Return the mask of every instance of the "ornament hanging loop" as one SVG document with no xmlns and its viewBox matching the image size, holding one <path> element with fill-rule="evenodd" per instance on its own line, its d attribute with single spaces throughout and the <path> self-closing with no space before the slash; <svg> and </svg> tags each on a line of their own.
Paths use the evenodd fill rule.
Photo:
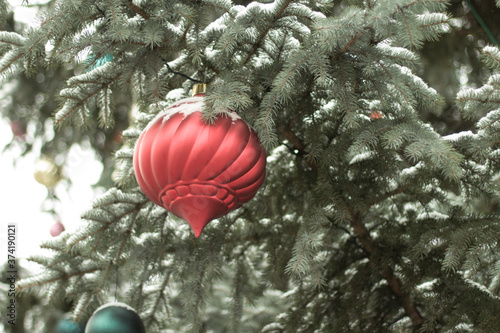
<svg viewBox="0 0 500 333">
<path fill-rule="evenodd" d="M 176 71 L 173 70 L 168 63 L 167 59 L 161 58 L 165 63 L 166 66 L 169 72 L 175 75 L 178 75 L 183 77 L 193 82 L 197 83 L 201 83 L 204 82 L 197 79 L 195 79 L 183 73 Z"/>
</svg>

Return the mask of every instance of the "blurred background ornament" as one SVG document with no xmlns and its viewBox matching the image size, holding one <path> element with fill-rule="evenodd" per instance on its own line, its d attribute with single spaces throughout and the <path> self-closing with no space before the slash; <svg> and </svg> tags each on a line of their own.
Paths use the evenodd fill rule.
<svg viewBox="0 0 500 333">
<path fill-rule="evenodd" d="M 61 221 L 57 220 L 51 227 L 50 230 L 50 235 L 53 237 L 59 236 L 64 230 L 65 232 L 65 228 Z"/>
<path fill-rule="evenodd" d="M 27 131 L 27 126 L 26 124 L 19 120 L 12 120 L 10 124 L 11 130 L 14 137 L 14 139 L 24 141 Z"/>
<path fill-rule="evenodd" d="M 68 316 L 65 316 L 65 317 L 58 321 L 56 326 L 55 329 L 55 333 L 84 333 L 85 328 L 74 321 Z"/>
<path fill-rule="evenodd" d="M 370 117 L 372 120 L 381 119 L 383 117 L 382 113 L 381 113 L 377 111 L 371 111 L 370 116 Z"/>
<path fill-rule="evenodd" d="M 55 164 L 53 160 L 47 157 L 41 157 L 35 164 L 34 177 L 37 182 L 45 186 L 49 189 L 55 187 L 59 182 L 62 178 L 62 174 L 61 167 Z"/>
</svg>

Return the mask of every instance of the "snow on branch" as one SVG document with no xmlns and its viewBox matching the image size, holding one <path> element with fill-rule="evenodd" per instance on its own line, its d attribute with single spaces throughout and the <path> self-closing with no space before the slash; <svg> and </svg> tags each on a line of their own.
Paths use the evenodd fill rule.
<svg viewBox="0 0 500 333">
<path fill-rule="evenodd" d="M 491 46 L 485 46 L 483 50 L 483 54 L 482 58 L 485 63 L 491 68 L 495 70 L 500 71 L 500 51 L 497 47 Z"/>
<path fill-rule="evenodd" d="M 59 92 L 64 101 L 62 108 L 55 114 L 55 125 L 61 125 L 67 118 L 78 119 L 77 125 L 88 125 L 92 120 L 92 112 L 90 106 L 91 103 L 96 103 L 101 106 L 99 116 L 100 124 L 105 127 L 109 127 L 113 124 L 112 111 L 110 108 L 110 95 L 111 93 L 110 86 L 120 78 L 121 73 L 113 73 L 109 76 L 108 72 L 111 62 L 106 64 L 91 71 L 71 78 L 67 82 L 67 87 Z"/>
</svg>

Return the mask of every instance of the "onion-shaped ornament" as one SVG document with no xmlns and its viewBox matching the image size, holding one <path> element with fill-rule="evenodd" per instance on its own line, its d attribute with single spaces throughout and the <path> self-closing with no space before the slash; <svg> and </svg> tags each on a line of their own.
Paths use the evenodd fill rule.
<svg viewBox="0 0 500 333">
<path fill-rule="evenodd" d="M 85 333 L 145 333 L 146 331 L 143 323 L 141 319 L 134 309 L 126 304 L 122 303 L 109 303 L 97 309 L 90 318 L 86 325 Z"/>
<path fill-rule="evenodd" d="M 198 94 L 193 97 L 181 100 L 168 107 L 149 124 L 138 139 L 134 154 L 134 171 L 139 185 L 146 196 L 152 201 L 187 221 L 193 230 L 196 237 L 199 237 L 203 229 L 210 221 L 226 214 L 253 198 L 265 178 L 266 154 L 255 132 L 233 110 L 222 114 L 210 125 L 201 118 L 204 101 L 204 94 Z"/>
</svg>

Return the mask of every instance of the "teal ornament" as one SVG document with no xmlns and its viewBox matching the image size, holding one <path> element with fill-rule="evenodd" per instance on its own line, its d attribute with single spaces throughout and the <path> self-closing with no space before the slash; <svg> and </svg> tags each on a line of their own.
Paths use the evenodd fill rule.
<svg viewBox="0 0 500 333">
<path fill-rule="evenodd" d="M 102 66 L 113 59 L 113 58 L 112 54 L 107 53 L 102 57 L 97 58 L 95 55 L 90 55 L 87 60 L 88 71 L 90 71 L 101 66 Z"/>
<path fill-rule="evenodd" d="M 141 319 L 133 308 L 123 303 L 109 303 L 98 308 L 93 314 L 87 323 L 85 333 L 146 333 L 144 325 Z"/>
<path fill-rule="evenodd" d="M 72 320 L 68 318 L 62 318 L 57 324 L 55 328 L 55 333 L 84 333 L 85 328 Z"/>
</svg>

